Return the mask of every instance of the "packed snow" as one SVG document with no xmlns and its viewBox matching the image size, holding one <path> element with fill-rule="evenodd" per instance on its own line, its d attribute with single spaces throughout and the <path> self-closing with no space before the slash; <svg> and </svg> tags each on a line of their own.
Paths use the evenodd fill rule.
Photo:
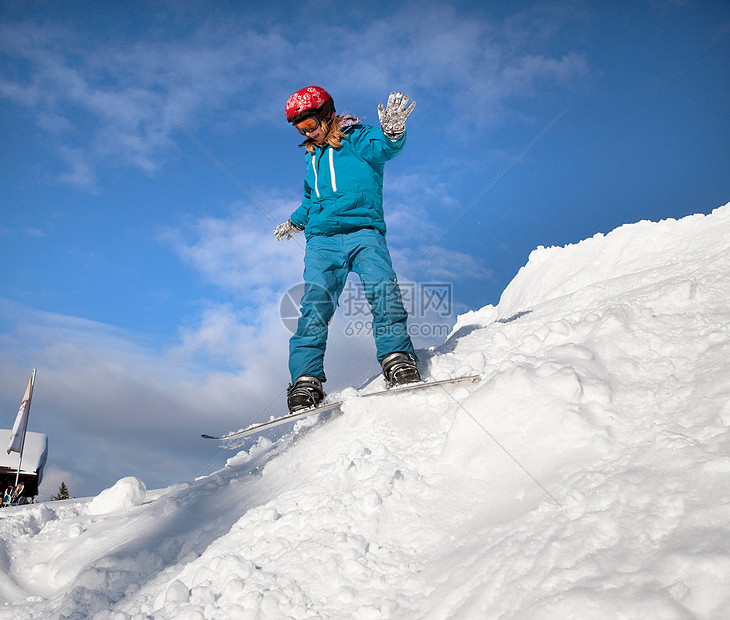
<svg viewBox="0 0 730 620">
<path fill-rule="evenodd" d="M 344 414 L 276 437 L 260 437 L 233 448 L 224 469 L 187 483 L 147 492 L 142 480 L 125 478 L 93 499 L 59 501 L 0 510 L 0 618 L 188 619 L 368 619 L 725 619 L 730 614 L 730 203 L 708 215 L 627 225 L 568 247 L 537 248 L 497 304 L 461 316 L 445 344 L 420 354 L 424 375 L 435 380 L 478 372 L 481 382 L 364 400 L 346 389 Z M 383 386 L 376 378 L 365 390 Z"/>
<path fill-rule="evenodd" d="M 110 488 L 103 491 L 97 496 L 92 499 L 88 506 L 88 514 L 93 515 L 101 515 L 141 505 L 144 501 L 146 497 L 146 487 L 142 481 L 133 477 L 125 477 Z"/>
</svg>

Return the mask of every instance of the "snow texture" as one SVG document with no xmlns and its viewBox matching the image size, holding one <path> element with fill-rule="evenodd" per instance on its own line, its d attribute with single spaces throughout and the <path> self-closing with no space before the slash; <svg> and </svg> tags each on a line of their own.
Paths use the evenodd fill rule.
<svg viewBox="0 0 730 620">
<path fill-rule="evenodd" d="M 91 515 L 100 515 L 130 508 L 141 505 L 145 499 L 146 491 L 146 487 L 142 481 L 134 477 L 127 477 L 120 480 L 112 487 L 103 491 L 89 502 L 88 513 Z"/>
<path fill-rule="evenodd" d="M 564 248 L 538 248 L 505 291 L 498 305 L 462 315 L 444 345 L 421 354 L 425 375 L 438 379 L 479 372 L 483 378 L 478 384 L 364 400 L 345 390 L 344 415 L 277 437 L 261 437 L 237 447 L 223 469 L 185 484 L 145 493 L 142 482 L 126 478 L 94 499 L 60 501 L 0 510 L 0 618 L 133 620 L 254 619 L 609 619 L 724 619 L 730 614 L 730 203 L 706 216 L 633 224 Z"/>
</svg>

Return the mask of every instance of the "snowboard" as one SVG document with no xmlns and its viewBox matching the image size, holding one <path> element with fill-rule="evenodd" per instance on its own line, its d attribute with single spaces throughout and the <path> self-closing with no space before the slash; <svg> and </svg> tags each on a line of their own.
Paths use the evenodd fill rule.
<svg viewBox="0 0 730 620">
<path fill-rule="evenodd" d="M 265 430 L 284 424 L 297 421 L 317 414 L 329 412 L 340 413 L 343 400 L 337 400 L 330 402 L 324 402 L 316 407 L 299 411 L 261 423 L 252 425 L 246 429 L 220 436 L 204 434 L 200 436 L 206 439 L 223 440 L 237 439 L 256 434 Z M 481 379 L 481 375 L 471 375 L 456 378 L 407 384 L 364 394 L 358 394 L 357 398 L 369 398 L 415 391 L 433 387 L 451 385 L 468 382 L 475 383 Z"/>
<path fill-rule="evenodd" d="M 20 483 L 17 485 L 8 487 L 3 497 L 2 504 L 3 507 L 10 506 L 17 503 L 24 489 L 24 483 Z"/>
</svg>

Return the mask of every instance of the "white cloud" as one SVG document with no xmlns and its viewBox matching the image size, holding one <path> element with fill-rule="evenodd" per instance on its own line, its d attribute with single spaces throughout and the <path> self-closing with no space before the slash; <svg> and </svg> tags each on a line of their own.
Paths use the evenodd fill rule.
<svg viewBox="0 0 730 620">
<path fill-rule="evenodd" d="M 491 279 L 492 273 L 481 265 L 478 259 L 457 250 L 449 249 L 435 243 L 444 229 L 463 207 L 450 193 L 446 185 L 434 181 L 431 175 L 417 173 L 389 177 L 385 190 L 385 207 L 388 226 L 388 242 L 396 270 L 401 278 L 417 282 L 425 279 L 429 281 L 453 282 L 457 279 Z M 434 222 L 431 214 L 440 214 L 442 222 Z"/>
<path fill-rule="evenodd" d="M 430 281 L 451 282 L 469 280 L 490 280 L 493 276 L 492 272 L 483 266 L 478 259 L 463 252 L 442 247 L 434 244 L 427 247 L 419 256 L 415 257 L 413 251 L 397 253 L 395 260 L 400 264 L 404 264 L 403 271 L 412 277 L 416 275 L 420 276 L 419 280 L 426 278 Z"/>
<path fill-rule="evenodd" d="M 249 204 L 236 203 L 233 208 L 234 214 L 227 218 L 204 217 L 200 219 L 187 228 L 169 228 L 161 234 L 161 240 L 170 247 L 187 263 L 203 275 L 207 281 L 237 295 L 250 296 L 250 301 L 259 303 L 267 298 L 272 290 L 282 292 L 291 286 L 293 278 L 302 273 L 302 259 L 305 242 L 302 234 L 286 242 L 276 242 L 273 235 L 275 223 Z M 298 206 L 298 202 L 274 198 L 263 200 L 278 216 L 278 221 L 285 221 L 289 214 Z"/>
<path fill-rule="evenodd" d="M 321 79 L 345 102 L 357 97 L 386 97 L 388 88 L 412 89 L 441 110 L 443 128 L 460 136 L 501 117 L 507 100 L 534 95 L 537 85 L 567 85 L 588 75 L 587 59 L 575 50 L 551 55 L 549 46 L 564 25 L 566 12 L 537 11 L 499 23 L 481 13 L 440 4 L 412 3 L 366 21 L 339 20 L 335 26 L 324 24 L 313 36 L 301 30 L 296 19 L 256 25 L 233 12 L 217 23 L 209 19 L 193 28 L 188 36 L 162 40 L 96 39 L 93 34 L 32 22 L 6 23 L 0 30 L 5 56 L 30 69 L 0 77 L 0 94 L 35 113 L 39 125 L 50 134 L 70 169 L 60 179 L 76 186 L 95 187 L 95 168 L 101 164 L 133 166 L 149 173 L 159 169 L 173 145 L 171 134 L 178 129 L 161 111 L 164 104 L 183 125 L 194 130 L 203 122 L 220 122 L 220 110 L 238 124 L 280 121 L 283 98 L 304 79 Z M 317 69 L 313 76 L 302 76 L 301 58 L 308 58 L 316 40 Z"/>
<path fill-rule="evenodd" d="M 66 164 L 66 169 L 58 175 L 58 180 L 72 186 L 88 190 L 94 192 L 98 191 L 97 175 L 87 156 L 83 151 L 65 146 L 59 146 L 58 151 L 61 158 Z"/>
<path fill-rule="evenodd" d="M 423 244 L 432 240 L 439 231 L 439 225 L 431 219 L 431 214 L 440 214 L 452 212 L 460 205 L 450 193 L 447 184 L 434 177 L 433 173 L 411 173 L 396 175 L 388 174 L 384 187 L 384 204 L 386 221 L 388 225 L 388 238 L 391 245 Z"/>
<path fill-rule="evenodd" d="M 171 349 L 171 355 L 174 359 L 189 360 L 204 360 L 211 367 L 222 364 L 226 367 L 240 370 L 245 369 L 250 377 L 263 370 L 274 370 L 268 362 L 275 359 L 280 367 L 284 365 L 288 354 L 286 346 L 289 334 L 279 317 L 279 296 L 272 293 L 272 299 L 252 309 L 237 308 L 230 304 L 211 305 L 204 310 L 199 320 L 195 325 L 180 330 L 180 344 Z"/>
<path fill-rule="evenodd" d="M 533 95 L 538 84 L 544 86 L 557 83 L 562 86 L 587 77 L 589 73 L 586 57 L 576 51 L 553 55 L 547 51 L 570 12 L 537 11 L 500 22 L 487 19 L 482 12 L 469 10 L 459 11 L 452 6 L 440 4 L 410 4 L 397 10 L 394 14 L 372 22 L 360 32 L 350 32 L 341 38 L 341 45 L 357 50 L 358 60 L 367 59 L 367 66 L 379 67 L 380 71 L 366 71 L 363 80 L 358 73 L 359 89 L 378 92 L 385 87 L 413 89 L 420 99 L 421 94 L 438 103 L 441 113 L 439 122 L 448 128 L 450 134 L 469 134 L 477 127 L 496 122 L 501 116 L 508 100 Z M 342 62 L 332 69 L 343 89 L 351 80 L 350 63 Z M 340 59 L 347 56 L 347 50 L 328 55 Z M 544 50 L 537 54 L 532 48 Z"/>
<path fill-rule="evenodd" d="M 213 365 L 182 358 L 179 350 L 171 351 L 144 335 L 83 319 L 34 310 L 11 302 L 0 302 L 0 315 L 6 328 L 0 339 L 0 400 L 4 409 L 16 411 L 30 367 L 38 370 L 29 429 L 49 435 L 49 465 L 76 475 L 79 495 L 97 491 L 133 471 L 152 485 L 193 478 L 210 458 L 210 447 L 199 439 L 200 432 L 238 428 L 246 425 L 278 396 L 278 412 L 286 409 L 281 394 L 287 383 L 286 358 L 287 333 L 275 315 L 259 321 L 260 330 L 247 341 L 244 327 L 233 322 L 223 326 L 214 339 L 211 331 L 202 331 L 206 346 L 225 342 L 226 326 L 242 336 L 227 352 L 231 362 L 228 370 L 216 370 Z"/>
<path fill-rule="evenodd" d="M 192 329 L 183 329 L 181 336 L 182 344 L 173 350 L 173 355 L 189 358 L 198 353 L 204 353 L 209 359 L 220 359 L 230 363 L 242 364 L 249 346 L 256 333 L 256 327 L 244 324 L 240 321 L 241 317 L 236 313 L 230 304 L 207 308 L 203 313 L 199 325 Z"/>
</svg>

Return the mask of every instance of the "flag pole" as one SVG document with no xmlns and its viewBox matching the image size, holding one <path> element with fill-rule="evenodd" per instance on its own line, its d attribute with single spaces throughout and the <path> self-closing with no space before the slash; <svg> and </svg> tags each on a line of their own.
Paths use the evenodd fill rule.
<svg viewBox="0 0 730 620">
<path fill-rule="evenodd" d="M 25 416 L 24 427 L 21 433 L 21 443 L 19 453 L 19 461 L 16 476 L 15 485 L 17 488 L 22 463 L 22 459 L 28 422 L 29 415 L 32 397 L 36 374 L 36 369 L 33 369 L 29 387 L 28 409 Z"/>
</svg>

